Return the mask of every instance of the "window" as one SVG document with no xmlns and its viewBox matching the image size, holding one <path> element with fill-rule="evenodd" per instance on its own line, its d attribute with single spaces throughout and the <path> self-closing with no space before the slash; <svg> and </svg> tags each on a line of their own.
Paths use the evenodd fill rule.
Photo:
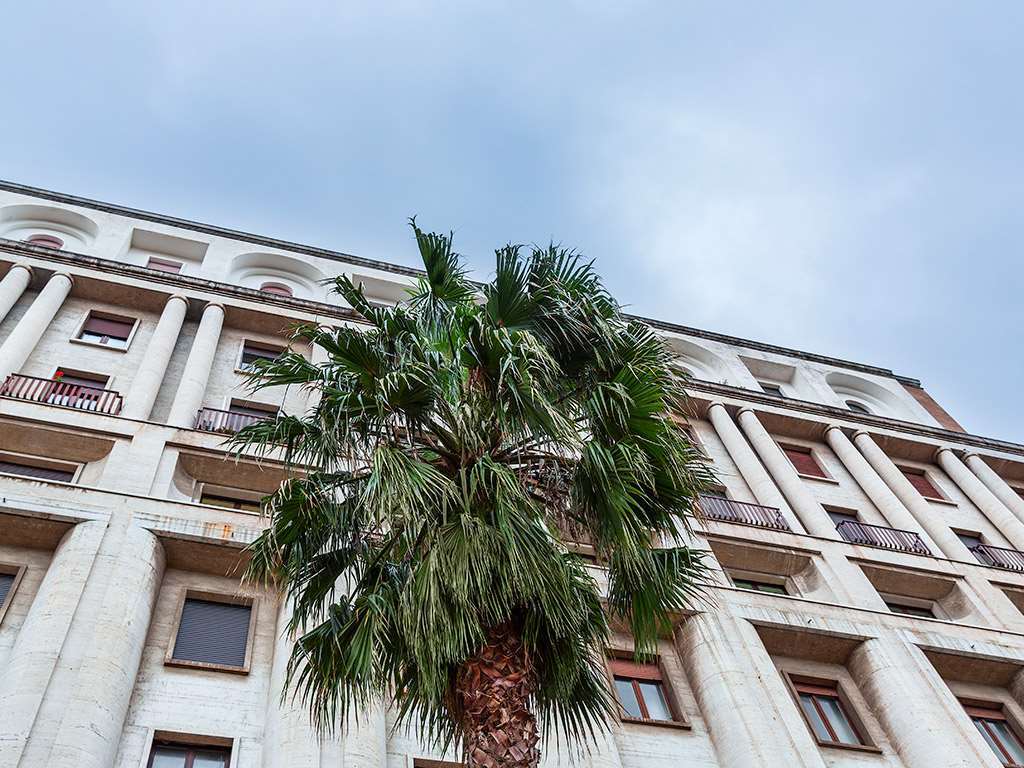
<svg viewBox="0 0 1024 768">
<path fill-rule="evenodd" d="M 803 447 L 782 445 L 780 446 L 793 465 L 799 475 L 821 478 L 829 478 L 829 476 L 817 461 L 811 450 Z"/>
<path fill-rule="evenodd" d="M 780 384 L 762 381 L 757 381 L 764 393 L 781 398 L 785 397 Z"/>
<path fill-rule="evenodd" d="M 1024 766 L 1024 747 L 1014 730 L 1010 725 L 1001 706 L 994 704 L 973 705 L 963 702 L 966 711 L 986 742 L 1006 767 Z"/>
<path fill-rule="evenodd" d="M 270 418 L 276 415 L 279 409 L 275 406 L 247 401 L 232 400 L 228 409 L 229 413 L 250 417 L 259 420 Z"/>
<path fill-rule="evenodd" d="M 923 470 L 906 467 L 898 467 L 903 474 L 915 489 L 925 498 L 932 499 L 945 500 L 946 497 L 937 489 Z"/>
<path fill-rule="evenodd" d="M 53 235 L 43 234 L 35 234 L 28 237 L 25 241 L 34 245 L 48 248 L 59 249 L 63 247 L 64 243 L 62 239 Z"/>
<path fill-rule="evenodd" d="M 784 595 L 788 595 L 789 593 L 784 583 L 776 583 L 748 578 L 729 576 L 734 586 L 741 589 L 769 594 Z"/>
<path fill-rule="evenodd" d="M 191 746 L 182 744 L 161 742 L 154 742 L 147 768 L 228 768 L 230 756 L 230 749 L 211 746 Z"/>
<path fill-rule="evenodd" d="M 819 744 L 856 746 L 868 744 L 862 738 L 850 717 L 840 696 L 837 683 L 826 681 L 801 681 L 793 678 L 792 683 L 796 692 L 802 714 Z"/>
<path fill-rule="evenodd" d="M 261 285 L 259 290 L 263 292 L 275 295 L 290 297 L 293 296 L 293 290 L 288 286 L 281 283 L 273 282 L 266 282 Z"/>
<path fill-rule="evenodd" d="M 867 406 L 860 402 L 855 400 L 846 400 L 845 403 L 848 409 L 854 412 L 871 416 L 872 412 Z"/>
<path fill-rule="evenodd" d="M 963 544 L 969 549 L 973 551 L 976 548 L 983 545 L 983 541 L 980 533 L 964 531 L 954 529 L 953 531 Z"/>
<path fill-rule="evenodd" d="M 32 478 L 65 482 L 73 482 L 77 469 L 74 465 L 22 456 L 0 454 L 0 473 Z"/>
<path fill-rule="evenodd" d="M 894 599 L 885 598 L 884 602 L 891 613 L 915 617 L 932 618 L 936 618 L 934 610 L 930 607 L 924 605 L 912 604 Z"/>
<path fill-rule="evenodd" d="M 0 619 L 1 621 L 15 594 L 18 585 L 26 569 L 21 566 L 12 566 L 0 564 Z"/>
<path fill-rule="evenodd" d="M 171 665 L 212 667 L 228 671 L 248 672 L 248 652 L 255 614 L 251 603 L 237 601 L 225 596 L 186 595 L 182 604 L 174 643 L 166 662 Z"/>
<path fill-rule="evenodd" d="M 260 494 L 242 489 L 204 485 L 199 499 L 199 503 L 207 505 L 233 509 L 241 511 L 259 512 L 261 508 L 260 503 Z"/>
<path fill-rule="evenodd" d="M 146 267 L 149 269 L 162 272 L 176 274 L 180 273 L 183 266 L 181 262 L 155 257 L 150 257 L 147 262 Z"/>
<path fill-rule="evenodd" d="M 624 714 L 624 719 L 669 722 L 676 720 L 671 709 L 663 682 L 660 668 L 657 663 L 640 664 L 628 659 L 612 658 L 610 662 L 617 697 Z"/>
<path fill-rule="evenodd" d="M 242 351 L 239 363 L 239 370 L 245 370 L 250 369 L 257 360 L 274 360 L 282 354 L 284 350 L 280 347 L 276 347 L 247 340 L 243 342 Z"/>
<path fill-rule="evenodd" d="M 136 319 L 108 315 L 92 311 L 91 310 L 76 339 L 119 349 L 126 349 L 136 324 Z"/>
<path fill-rule="evenodd" d="M 54 379 L 65 385 L 72 387 L 84 387 L 96 389 L 104 389 L 107 385 L 109 381 L 109 377 L 105 375 L 86 372 L 63 368 L 58 368 L 54 375 Z"/>
</svg>

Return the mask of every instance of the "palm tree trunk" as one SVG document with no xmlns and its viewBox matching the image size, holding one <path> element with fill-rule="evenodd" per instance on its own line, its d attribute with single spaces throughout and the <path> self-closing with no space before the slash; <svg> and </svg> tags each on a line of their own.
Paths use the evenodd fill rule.
<svg viewBox="0 0 1024 768">
<path fill-rule="evenodd" d="M 509 623 L 490 630 L 487 642 L 476 655 L 466 660 L 456 673 L 454 696 L 458 718 L 462 728 L 464 748 L 464 764 L 469 768 L 536 768 L 540 762 L 539 737 L 536 719 L 530 705 L 535 683 L 532 666 L 518 628 Z"/>
</svg>

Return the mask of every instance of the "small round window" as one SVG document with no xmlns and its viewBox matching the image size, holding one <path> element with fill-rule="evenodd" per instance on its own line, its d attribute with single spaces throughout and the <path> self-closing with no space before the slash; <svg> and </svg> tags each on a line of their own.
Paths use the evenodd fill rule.
<svg viewBox="0 0 1024 768">
<path fill-rule="evenodd" d="M 260 287 L 260 291 L 276 295 L 289 297 L 293 296 L 293 292 L 290 287 L 281 283 L 273 282 L 265 282 Z"/>
<path fill-rule="evenodd" d="M 872 412 L 867 406 L 860 402 L 855 400 L 846 400 L 845 403 L 850 410 L 858 413 L 870 415 Z"/>
<path fill-rule="evenodd" d="M 28 237 L 25 241 L 34 245 L 44 247 L 56 249 L 61 249 L 64 244 L 63 240 L 55 236 L 47 234 L 35 234 Z"/>
</svg>

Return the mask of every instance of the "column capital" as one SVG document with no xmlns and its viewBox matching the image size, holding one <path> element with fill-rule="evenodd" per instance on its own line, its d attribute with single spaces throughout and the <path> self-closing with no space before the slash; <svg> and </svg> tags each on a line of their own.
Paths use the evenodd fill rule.
<svg viewBox="0 0 1024 768">
<path fill-rule="evenodd" d="M 57 271 L 52 274 L 50 281 L 57 277 L 65 277 L 73 287 L 75 281 L 73 276 L 69 273 L 64 271 Z"/>
<path fill-rule="evenodd" d="M 864 430 L 856 430 L 853 435 L 854 440 L 860 436 L 864 436 L 873 441 L 873 439 L 870 433 Z"/>
<path fill-rule="evenodd" d="M 956 454 L 953 449 L 948 446 L 941 446 L 936 448 L 933 454 L 934 458 L 937 462 L 939 458 L 943 453 L 948 452 L 956 459 Z"/>
<path fill-rule="evenodd" d="M 29 264 L 23 261 L 19 261 L 11 264 L 11 265 L 8 271 L 8 275 L 14 268 L 19 268 L 23 269 L 28 272 L 30 276 L 34 273 L 33 267 Z"/>
<path fill-rule="evenodd" d="M 828 424 L 825 428 L 825 434 L 833 430 L 837 430 L 842 432 L 842 427 L 838 425 L 834 424 Z"/>
<path fill-rule="evenodd" d="M 748 406 L 744 406 L 739 409 L 737 413 L 737 417 L 742 415 L 745 413 L 750 413 L 756 417 L 756 411 L 752 408 Z"/>
<path fill-rule="evenodd" d="M 965 461 L 971 458 L 976 458 L 981 459 L 980 455 L 974 451 L 970 450 L 964 451 L 962 457 Z"/>
<path fill-rule="evenodd" d="M 223 303 L 216 301 L 207 302 L 203 310 L 205 312 L 210 309 L 215 307 L 220 309 L 222 312 L 226 312 L 225 306 Z"/>
<path fill-rule="evenodd" d="M 724 409 L 725 407 L 724 403 L 716 400 L 709 403 L 707 407 L 709 411 L 712 407 L 719 407 Z"/>
<path fill-rule="evenodd" d="M 188 297 L 183 294 L 179 293 L 176 293 L 169 295 L 167 299 L 167 303 L 174 299 L 178 299 L 184 302 L 186 306 L 190 303 Z"/>
</svg>

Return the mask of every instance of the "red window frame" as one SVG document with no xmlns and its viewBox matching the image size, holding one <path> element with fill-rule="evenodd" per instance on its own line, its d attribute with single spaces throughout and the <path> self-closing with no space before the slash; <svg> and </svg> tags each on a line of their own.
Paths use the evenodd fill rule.
<svg viewBox="0 0 1024 768">
<path fill-rule="evenodd" d="M 819 682 L 815 683 L 791 679 L 790 681 L 797 695 L 797 705 L 812 734 L 820 743 L 835 746 L 847 747 L 856 746 L 870 746 L 857 722 L 851 715 L 839 692 L 838 683 Z M 854 745 L 841 741 L 838 736 L 833 725 L 819 700 L 825 698 L 833 700 L 842 714 L 857 740 L 858 744 Z M 830 741 L 823 741 L 819 739 L 800 701 L 800 694 L 809 695 L 819 718 L 830 737 Z"/>
<path fill-rule="evenodd" d="M 60 238 L 54 235 L 44 234 L 34 234 L 26 238 L 25 242 L 38 246 L 60 250 L 64 245 L 64 241 Z"/>
<path fill-rule="evenodd" d="M 260 287 L 260 291 L 274 295 L 290 297 L 294 296 L 293 290 L 288 286 L 282 283 L 276 282 L 264 282 Z"/>
<path fill-rule="evenodd" d="M 629 659 L 613 657 L 608 661 L 614 681 L 630 682 L 641 713 L 641 721 L 654 723 L 665 722 L 680 722 L 658 663 L 639 663 Z M 670 719 L 666 720 L 652 718 L 639 683 L 647 683 L 656 685 L 659 689 L 669 715 Z M 631 715 L 627 715 L 622 718 L 628 720 L 638 720 Z"/>
<path fill-rule="evenodd" d="M 1009 721 L 1001 707 L 994 705 L 986 705 L 982 706 L 961 702 L 966 712 L 977 728 L 987 734 L 989 744 L 998 747 L 997 755 L 1001 760 L 1006 768 L 1020 768 L 1023 764 L 1015 762 L 1011 754 L 1007 750 L 999 733 L 990 727 L 987 721 L 1000 721 L 1006 723 L 1011 736 L 1017 741 L 1017 746 L 1024 750 L 1024 744 Z"/>
<path fill-rule="evenodd" d="M 820 464 L 811 449 L 799 446 L 787 445 L 779 445 L 796 470 L 800 475 L 827 479 L 831 478 Z"/>
<path fill-rule="evenodd" d="M 899 466 L 900 471 L 923 498 L 930 499 L 947 500 L 946 496 L 932 483 L 926 472 L 915 468 Z"/>
</svg>

